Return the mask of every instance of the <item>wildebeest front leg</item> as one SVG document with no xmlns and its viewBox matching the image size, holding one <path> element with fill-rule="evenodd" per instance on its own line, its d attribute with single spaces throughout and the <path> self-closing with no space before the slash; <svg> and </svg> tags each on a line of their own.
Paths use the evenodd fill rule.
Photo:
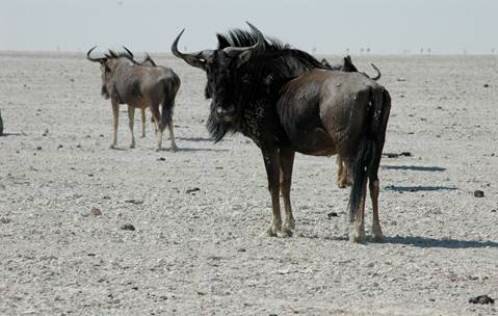
<svg viewBox="0 0 498 316">
<path fill-rule="evenodd" d="M 279 181 L 280 176 L 279 155 L 276 149 L 271 149 L 267 150 L 263 150 L 263 157 L 267 174 L 268 184 L 268 188 L 271 195 L 272 209 L 272 221 L 271 225 L 267 231 L 268 236 L 277 236 L 277 233 L 281 231 L 282 223 L 280 209 L 279 193 L 280 189 Z"/>
<path fill-rule="evenodd" d="M 134 119 L 135 109 L 133 106 L 129 105 L 128 106 L 129 125 L 129 126 L 131 134 L 131 141 L 130 148 L 135 148 L 135 144 L 134 129 Z"/>
<path fill-rule="evenodd" d="M 117 144 L 117 135 L 119 119 L 119 103 L 112 100 L 113 123 L 113 135 L 112 142 L 110 148 L 112 149 L 116 148 Z"/>
<path fill-rule="evenodd" d="M 285 212 L 285 220 L 282 228 L 282 232 L 290 237 L 295 227 L 295 221 L 293 216 L 290 198 L 290 194 L 292 179 L 292 172 L 295 153 L 291 150 L 281 149 L 280 154 L 280 189 L 284 204 Z"/>
<path fill-rule="evenodd" d="M 142 130 L 142 136 L 140 137 L 145 138 L 146 136 L 146 108 L 142 108 L 141 111 Z"/>
</svg>

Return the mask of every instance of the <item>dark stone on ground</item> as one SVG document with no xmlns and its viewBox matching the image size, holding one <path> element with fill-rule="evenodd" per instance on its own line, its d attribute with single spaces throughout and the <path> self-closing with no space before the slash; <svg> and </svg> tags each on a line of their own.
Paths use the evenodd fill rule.
<svg viewBox="0 0 498 316">
<path fill-rule="evenodd" d="M 474 192 L 474 197 L 480 198 L 484 197 L 484 192 L 481 190 L 477 190 L 475 191 Z"/>
<path fill-rule="evenodd" d="M 134 226 L 131 224 L 125 224 L 121 226 L 122 231 L 123 230 L 134 231 L 136 230 Z"/>
<path fill-rule="evenodd" d="M 469 299 L 469 303 L 476 304 L 494 304 L 494 299 L 493 299 L 487 295 L 479 295 L 481 296 L 474 297 Z"/>
</svg>

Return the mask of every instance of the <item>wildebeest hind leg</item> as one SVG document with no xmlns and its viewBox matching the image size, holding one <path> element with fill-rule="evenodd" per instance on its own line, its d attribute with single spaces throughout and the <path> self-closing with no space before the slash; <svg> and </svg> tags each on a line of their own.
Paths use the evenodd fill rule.
<svg viewBox="0 0 498 316">
<path fill-rule="evenodd" d="M 160 115 L 159 109 L 157 105 L 153 105 L 150 109 L 151 109 L 152 115 L 155 122 L 156 128 L 157 145 L 157 149 L 155 150 L 160 151 L 162 148 L 162 139 L 163 129 L 165 129 L 161 126 Z"/>
<path fill-rule="evenodd" d="M 112 149 L 116 148 L 117 144 L 117 134 L 119 119 L 119 103 L 113 101 L 112 103 L 113 121 L 113 135 L 112 142 L 110 148 Z"/>
<path fill-rule="evenodd" d="M 270 228 L 265 232 L 270 236 L 277 236 L 277 233 L 281 231 L 282 223 L 280 210 L 279 191 L 280 170 L 279 163 L 279 157 L 278 153 L 276 149 L 272 148 L 273 149 L 263 150 L 263 157 L 267 174 L 268 184 L 268 188 L 271 195 L 272 209 L 272 222 Z"/>
<path fill-rule="evenodd" d="M 133 106 L 129 105 L 128 106 L 129 125 L 129 126 L 131 134 L 131 141 L 130 148 L 135 148 L 135 144 L 134 129 L 134 119 L 135 109 Z"/>
<path fill-rule="evenodd" d="M 168 123 L 169 135 L 170 133 L 171 146 L 171 150 L 176 152 L 178 149 L 178 148 L 175 141 L 174 130 L 173 131 L 174 125 L 173 127 L 173 122 L 172 120 Z"/>
<path fill-rule="evenodd" d="M 378 201 L 379 193 L 379 182 L 377 178 L 376 180 L 372 181 L 370 181 L 369 186 L 372 205 L 373 214 L 372 231 L 374 241 L 376 241 L 380 242 L 384 239 L 380 224 L 379 217 Z"/>
<path fill-rule="evenodd" d="M 292 180 L 292 172 L 295 153 L 289 150 L 281 149 L 280 154 L 280 191 L 283 199 L 285 211 L 285 218 L 282 230 L 283 233 L 288 236 L 292 236 L 292 232 L 295 227 L 295 221 L 293 216 L 290 198 L 290 192 Z"/>
<path fill-rule="evenodd" d="M 142 130 L 142 136 L 140 137 L 145 138 L 146 136 L 146 108 L 142 108 L 141 111 Z"/>
</svg>

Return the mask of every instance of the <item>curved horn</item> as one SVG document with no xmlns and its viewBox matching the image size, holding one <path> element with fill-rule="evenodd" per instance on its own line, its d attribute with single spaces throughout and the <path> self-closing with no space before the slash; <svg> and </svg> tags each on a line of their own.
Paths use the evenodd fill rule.
<svg viewBox="0 0 498 316">
<path fill-rule="evenodd" d="M 172 44 L 171 51 L 173 54 L 175 56 L 182 59 L 190 65 L 205 70 L 206 66 L 206 60 L 213 54 L 213 50 L 204 50 L 199 52 L 191 53 L 183 53 L 178 50 L 178 43 L 181 37 L 185 30 L 184 28 L 176 38 Z"/>
<path fill-rule="evenodd" d="M 97 46 L 92 47 L 89 51 L 88 51 L 86 55 L 88 60 L 94 62 L 98 62 L 100 63 L 106 60 L 106 58 L 95 58 L 90 56 L 90 55 Z"/>
<path fill-rule="evenodd" d="M 131 58 L 134 58 L 134 54 L 125 46 L 123 46 L 123 48 L 126 52 Z"/>
<path fill-rule="evenodd" d="M 265 39 L 263 33 L 253 25 L 251 23 L 247 22 L 246 22 L 254 33 L 257 35 L 257 40 L 255 44 L 251 46 L 245 47 L 227 47 L 223 49 L 224 52 L 228 54 L 232 55 L 246 51 L 256 51 L 264 46 L 265 42 Z"/>
<path fill-rule="evenodd" d="M 372 80 L 376 81 L 380 79 L 381 77 L 381 73 L 379 69 L 372 63 L 371 64 L 372 68 L 377 72 L 377 75 L 376 76 L 371 78 Z"/>
</svg>

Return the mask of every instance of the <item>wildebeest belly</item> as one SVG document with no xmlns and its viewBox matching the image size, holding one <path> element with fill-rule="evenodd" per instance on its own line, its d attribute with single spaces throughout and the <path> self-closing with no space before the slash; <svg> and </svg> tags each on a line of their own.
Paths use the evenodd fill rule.
<svg viewBox="0 0 498 316">
<path fill-rule="evenodd" d="M 329 156 L 337 154 L 337 147 L 333 139 L 329 135 L 326 130 L 320 127 L 317 127 L 309 130 L 296 130 L 293 134 L 288 136 L 292 149 L 300 153 L 309 155 L 320 156 Z"/>
</svg>

